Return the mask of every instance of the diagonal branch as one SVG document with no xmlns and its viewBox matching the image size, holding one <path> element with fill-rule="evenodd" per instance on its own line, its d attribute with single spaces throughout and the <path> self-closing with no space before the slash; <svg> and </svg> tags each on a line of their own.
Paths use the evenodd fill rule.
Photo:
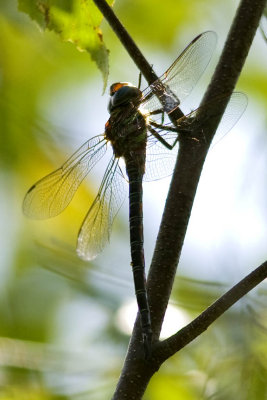
<svg viewBox="0 0 267 400">
<path fill-rule="evenodd" d="M 102 13 L 121 42 L 149 84 L 151 84 L 157 80 L 158 78 L 152 67 L 148 62 L 128 32 L 124 27 L 111 8 L 105 0 L 93 0 L 95 4 L 99 9 Z M 168 102 L 168 95 L 166 100 L 166 94 L 163 86 L 159 80 L 159 83 L 153 90 L 158 97 L 163 106 Z M 178 107 L 179 103 L 177 103 L 177 107 L 171 112 L 169 116 L 174 125 L 176 125 L 176 120 L 184 116 L 182 112 Z"/>
<path fill-rule="evenodd" d="M 202 333 L 217 319 L 234 304 L 266 278 L 267 278 L 267 260 L 265 262 L 239 282 L 228 291 L 210 306 L 193 321 L 171 337 L 163 341 L 158 343 L 153 355 L 160 365 L 167 359 L 191 342 Z"/>
<path fill-rule="evenodd" d="M 111 8 L 105 0 L 93 0 L 96 5 L 102 13 L 105 18 L 133 60 L 138 68 L 144 76 L 149 84 L 153 83 L 158 78 L 154 71 L 152 67 L 148 62 L 138 47 L 128 32 L 124 27 Z"/>
</svg>

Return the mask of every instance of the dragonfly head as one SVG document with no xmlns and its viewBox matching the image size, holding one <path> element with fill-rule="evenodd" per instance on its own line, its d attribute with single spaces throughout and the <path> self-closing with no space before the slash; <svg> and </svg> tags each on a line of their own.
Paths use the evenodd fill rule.
<svg viewBox="0 0 267 400">
<path fill-rule="evenodd" d="M 141 90 L 131 84 L 127 82 L 119 82 L 111 85 L 110 90 L 110 98 L 108 106 L 108 110 L 110 114 L 115 108 L 122 106 L 127 105 L 131 103 L 135 105 L 139 105 L 142 97 L 142 93 Z"/>
</svg>

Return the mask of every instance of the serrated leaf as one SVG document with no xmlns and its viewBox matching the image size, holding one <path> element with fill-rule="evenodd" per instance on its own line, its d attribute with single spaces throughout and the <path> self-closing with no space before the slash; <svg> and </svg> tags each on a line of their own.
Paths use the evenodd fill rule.
<svg viewBox="0 0 267 400">
<path fill-rule="evenodd" d="M 19 10 L 26 13 L 34 20 L 35 20 L 42 29 L 48 29 L 57 33 L 63 41 L 68 41 L 74 44 L 79 51 L 86 51 L 90 54 L 93 61 L 95 61 L 103 76 L 104 84 L 104 91 L 107 83 L 108 73 L 108 58 L 109 52 L 103 41 L 102 32 L 99 26 L 102 20 L 103 16 L 94 4 L 92 0 L 19 0 Z M 108 0 L 109 4 L 113 4 L 113 0 Z"/>
</svg>

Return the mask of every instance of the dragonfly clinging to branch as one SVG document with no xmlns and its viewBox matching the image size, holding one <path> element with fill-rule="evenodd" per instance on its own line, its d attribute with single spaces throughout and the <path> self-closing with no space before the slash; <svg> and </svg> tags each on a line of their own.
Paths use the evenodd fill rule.
<svg viewBox="0 0 267 400">
<path fill-rule="evenodd" d="M 109 239 L 113 221 L 124 199 L 123 175 L 119 166 L 119 160 L 124 159 L 129 185 L 129 215 L 132 267 L 137 301 L 139 309 L 146 358 L 149 354 L 152 335 L 150 316 L 146 288 L 143 237 L 142 185 L 143 179 L 148 180 L 158 179 L 171 174 L 176 156 L 178 145 L 173 151 L 169 151 L 176 143 L 179 130 L 179 119 L 177 123 L 178 129 L 170 123 L 165 125 L 157 123 L 157 115 L 161 117 L 165 113 L 169 114 L 188 96 L 208 64 L 216 44 L 216 33 L 209 31 L 201 34 L 192 41 L 164 74 L 144 91 L 128 83 L 119 82 L 112 85 L 110 89 L 110 99 L 108 107 L 110 117 L 105 126 L 104 134 L 91 138 L 80 147 L 61 167 L 40 180 L 30 188 L 25 197 L 23 205 L 24 213 L 29 217 L 39 219 L 53 217 L 62 212 L 70 202 L 82 181 L 105 153 L 108 145 L 112 146 L 113 154 L 106 169 L 97 195 L 82 224 L 78 235 L 77 246 L 78 255 L 86 260 L 92 260 L 100 253 Z M 241 94 L 234 94 L 224 114 L 231 116 L 231 127 L 238 120 L 246 106 L 246 97 Z M 235 103 L 235 110 L 231 108 Z"/>
</svg>

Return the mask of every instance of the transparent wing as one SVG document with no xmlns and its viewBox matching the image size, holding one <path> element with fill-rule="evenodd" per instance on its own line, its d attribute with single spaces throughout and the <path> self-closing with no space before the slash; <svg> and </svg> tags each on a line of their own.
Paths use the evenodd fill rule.
<svg viewBox="0 0 267 400">
<path fill-rule="evenodd" d="M 176 160 L 179 146 L 177 143 L 171 151 L 161 143 L 150 133 L 147 142 L 146 169 L 144 177 L 145 182 L 163 178 L 172 174 Z M 231 97 L 226 108 L 219 125 L 211 145 L 214 145 L 220 141 L 232 128 L 238 121 L 245 110 L 248 102 L 247 97 L 244 93 L 238 92 L 234 92 Z M 178 130 L 179 128 L 179 124 L 185 135 L 186 129 L 190 129 L 190 120 L 194 124 L 199 122 L 194 120 L 197 116 L 197 114 L 202 107 L 198 108 L 178 121 Z M 209 119 L 216 116 L 219 102 L 225 100 L 225 96 L 216 98 L 205 107 L 206 113 L 206 118 Z M 157 133 L 170 144 L 174 143 L 177 137 L 177 133 L 175 132 L 157 129 Z M 168 124 L 172 129 L 173 125 Z M 167 124 L 165 128 L 169 128 Z M 208 139 L 203 137 L 203 140 Z"/>
<path fill-rule="evenodd" d="M 213 145 L 217 143 L 228 133 L 237 122 L 240 118 L 244 112 L 247 106 L 248 102 L 247 96 L 241 92 L 234 92 L 231 96 L 216 132 L 212 144 Z M 204 125 L 206 120 L 210 120 L 217 117 L 218 109 L 218 105 L 221 103 L 225 103 L 226 96 L 219 96 L 212 99 L 205 107 L 200 107 L 178 121 L 178 130 L 180 125 L 182 130 L 190 129 L 190 125 L 191 123 L 195 125 L 199 124 L 198 115 L 201 110 L 201 120 Z"/>
<path fill-rule="evenodd" d="M 43 219 L 53 217 L 59 214 L 65 209 L 72 199 L 75 193 L 82 181 L 88 173 L 105 153 L 106 149 L 106 141 L 102 135 L 99 135 L 87 141 L 58 169 L 41 179 L 30 188 L 25 197 L 23 203 L 23 210 L 26 216 L 37 219 Z"/>
<path fill-rule="evenodd" d="M 246 109 L 248 104 L 248 98 L 244 93 L 240 92 L 234 92 L 231 97 L 229 101 L 220 123 L 217 129 L 216 134 L 211 144 L 214 145 L 220 141 L 233 127 L 238 121 Z"/>
<path fill-rule="evenodd" d="M 77 246 L 77 252 L 80 257 L 86 260 L 93 260 L 102 250 L 109 240 L 113 221 L 125 197 L 125 182 L 120 172 L 118 165 L 119 160 L 113 157 L 110 161 L 109 165 L 105 172 L 99 191 L 82 224 L 78 237 Z"/>
<path fill-rule="evenodd" d="M 171 175 L 176 161 L 179 146 L 178 142 L 172 150 L 171 150 L 166 147 L 151 134 L 150 134 L 148 138 L 147 144 L 146 155 L 146 160 L 145 173 L 143 179 L 145 181 L 149 181 L 158 180 Z M 169 132 L 161 130 L 156 130 L 162 137 L 165 140 L 172 145 L 177 137 L 177 132 Z"/>
<path fill-rule="evenodd" d="M 216 33 L 211 31 L 207 31 L 196 37 L 184 50 L 164 74 L 159 79 L 154 82 L 143 92 L 144 100 L 142 107 L 149 112 L 162 108 L 163 105 L 166 112 L 171 112 L 177 105 L 177 102 L 180 103 L 188 96 L 205 70 L 210 60 L 216 45 L 217 39 Z M 162 89 L 164 91 L 164 95 L 160 96 L 162 101 L 153 93 L 157 92 L 161 92 Z M 176 105 L 173 105 L 174 101 Z"/>
</svg>

